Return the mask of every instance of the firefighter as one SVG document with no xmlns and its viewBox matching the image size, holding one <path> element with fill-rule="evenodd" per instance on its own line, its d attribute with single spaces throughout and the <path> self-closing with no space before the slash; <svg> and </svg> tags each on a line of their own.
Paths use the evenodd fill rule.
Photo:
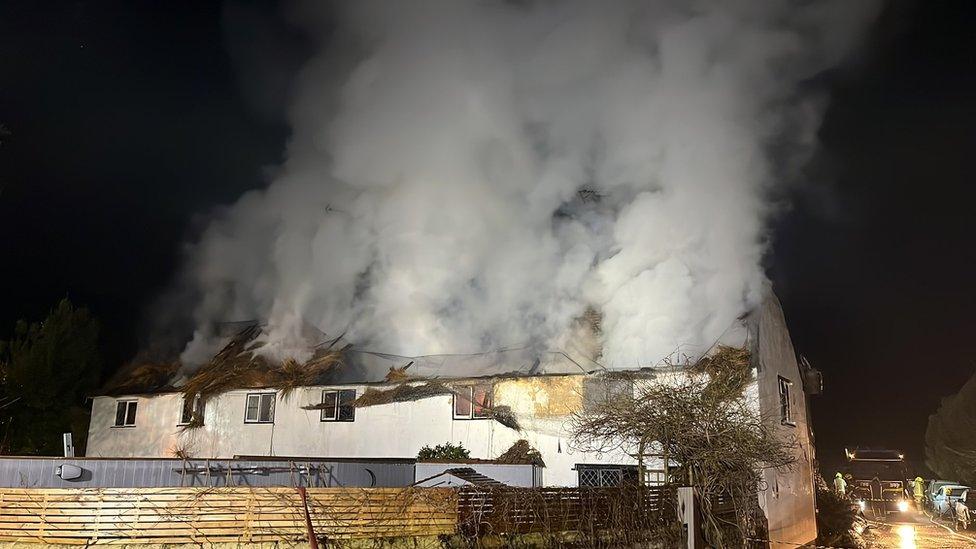
<svg viewBox="0 0 976 549">
<path fill-rule="evenodd" d="M 923 479 L 918 475 L 913 482 L 913 493 L 914 499 L 916 503 L 917 509 L 921 510 L 924 498 L 924 488 Z"/>
<path fill-rule="evenodd" d="M 846 495 L 846 491 L 847 483 L 843 477 L 842 473 L 837 472 L 835 476 L 834 483 L 834 487 L 836 492 L 842 497 Z"/>
</svg>

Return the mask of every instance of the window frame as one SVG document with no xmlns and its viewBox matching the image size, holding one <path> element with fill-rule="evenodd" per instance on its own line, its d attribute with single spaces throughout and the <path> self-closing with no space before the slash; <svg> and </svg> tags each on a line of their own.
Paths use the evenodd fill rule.
<svg viewBox="0 0 976 549">
<path fill-rule="evenodd" d="M 478 383 L 456 387 L 452 392 L 453 396 L 452 403 L 452 417 L 456 420 L 479 420 L 492 419 L 494 384 L 490 383 Z M 480 405 L 483 412 L 476 413 L 476 407 L 479 406 L 474 399 L 475 391 L 480 388 L 485 389 L 485 399 Z M 468 404 L 468 412 L 460 415 L 457 411 L 458 398 L 467 400 Z"/>
<path fill-rule="evenodd" d="M 253 392 L 246 394 L 245 402 L 244 419 L 244 424 L 273 424 L 274 422 L 277 392 Z M 271 399 L 270 416 L 269 420 L 261 420 L 261 400 L 266 397 Z M 249 403 L 252 397 L 256 397 L 258 400 L 257 411 L 257 418 L 253 420 L 248 420 L 248 415 Z"/>
<path fill-rule="evenodd" d="M 116 399 L 116 412 L 112 427 L 115 428 L 129 428 L 136 427 L 137 423 L 136 422 L 138 411 L 138 399 Z M 118 424 L 119 412 L 119 407 L 125 404 L 125 412 L 123 416 L 123 424 Z M 132 413 L 132 422 L 128 423 L 129 417 L 129 409 L 131 405 L 135 408 Z"/>
<path fill-rule="evenodd" d="M 192 421 L 194 415 L 200 416 L 201 426 L 204 422 L 205 408 L 205 403 L 199 393 L 194 396 L 191 411 L 190 417 L 188 420 L 185 416 L 185 412 L 187 411 L 186 402 L 186 397 L 184 396 L 181 402 L 180 417 L 179 421 L 177 425 L 182 426 L 189 425 Z"/>
<path fill-rule="evenodd" d="M 320 404 L 325 404 L 325 399 L 327 394 L 335 394 L 335 404 L 332 410 L 332 417 L 325 417 L 326 408 L 320 408 L 320 422 L 325 422 L 329 423 L 338 422 L 355 422 L 356 410 L 352 403 L 358 396 L 356 388 L 350 389 L 335 388 L 337 389 L 322 389 Z M 343 406 L 343 394 L 352 393 L 352 400 L 348 401 L 347 405 L 352 411 L 352 417 L 344 419 L 340 417 L 340 413 Z"/>
<path fill-rule="evenodd" d="M 793 398 L 791 390 L 793 385 L 792 381 L 778 374 L 777 379 L 778 400 L 780 412 L 781 424 L 787 426 L 796 427 L 796 422 L 793 413 Z"/>
</svg>

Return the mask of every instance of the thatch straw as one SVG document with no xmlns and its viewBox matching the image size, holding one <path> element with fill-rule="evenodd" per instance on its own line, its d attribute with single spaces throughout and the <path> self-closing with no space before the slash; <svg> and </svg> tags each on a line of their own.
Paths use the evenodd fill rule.
<svg viewBox="0 0 976 549">
<path fill-rule="evenodd" d="M 185 396 L 199 395 L 204 399 L 235 389 L 248 388 L 273 388 L 281 390 L 285 397 L 297 388 L 316 384 L 324 374 L 340 365 L 349 346 L 338 350 L 328 347 L 317 350 L 311 359 L 303 363 L 290 358 L 276 364 L 256 352 L 259 347 L 251 343 L 260 333 L 260 327 L 252 326 L 239 333 L 206 365 L 202 367 L 183 385 L 182 390 Z"/>
<path fill-rule="evenodd" d="M 494 461 L 501 464 L 532 464 L 541 466 L 545 466 L 541 453 L 530 445 L 528 441 L 524 439 L 520 439 L 514 443 L 511 447 L 499 456 Z"/>
<path fill-rule="evenodd" d="M 490 416 L 499 423 L 514 430 L 521 432 L 521 427 L 514 413 L 509 406 L 501 405 L 492 408 L 490 412 Z"/>
<path fill-rule="evenodd" d="M 352 403 L 357 407 L 363 407 L 379 405 L 397 402 L 414 401 L 440 395 L 454 393 L 450 388 L 439 382 L 432 381 L 419 385 L 413 385 L 406 383 L 402 383 L 390 389 L 382 390 L 370 388 Z"/>
<path fill-rule="evenodd" d="M 177 362 L 162 363 L 152 362 L 145 362 L 137 363 L 133 362 L 118 370 L 106 384 L 103 389 L 104 394 L 110 395 L 136 394 L 157 392 L 171 387 L 172 380 L 178 371 L 180 366 Z"/>
<path fill-rule="evenodd" d="M 751 368 L 751 354 L 748 349 L 722 345 L 712 354 L 701 358 L 694 366 L 695 370 L 706 373 L 712 381 L 709 385 L 712 391 L 730 391 L 732 395 L 740 394 L 752 377 Z"/>
<path fill-rule="evenodd" d="M 391 366 L 385 377 L 385 381 L 393 383 L 401 383 L 415 378 L 405 371 L 413 364 L 412 360 L 411 362 L 402 367 L 399 368 Z"/>
</svg>

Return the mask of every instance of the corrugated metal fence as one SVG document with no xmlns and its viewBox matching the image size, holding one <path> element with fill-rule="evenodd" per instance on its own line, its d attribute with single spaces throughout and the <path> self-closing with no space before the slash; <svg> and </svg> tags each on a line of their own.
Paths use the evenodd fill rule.
<svg viewBox="0 0 976 549">
<path fill-rule="evenodd" d="M 274 486 L 339 487 L 398 487 L 407 486 L 414 482 L 414 464 L 409 460 L 316 460 L 312 459 L 280 460 L 213 460 L 78 458 L 13 458 L 0 458 L 0 487 L 20 488 L 122 488 L 126 487 L 235 486 L 267 487 Z M 82 476 L 75 480 L 64 480 L 56 475 L 57 467 L 66 464 L 81 466 Z"/>
</svg>

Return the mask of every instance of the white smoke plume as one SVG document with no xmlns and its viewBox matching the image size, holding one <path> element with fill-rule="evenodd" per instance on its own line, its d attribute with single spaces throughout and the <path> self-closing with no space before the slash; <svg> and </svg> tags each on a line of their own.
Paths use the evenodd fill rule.
<svg viewBox="0 0 976 549">
<path fill-rule="evenodd" d="M 680 348 L 694 351 L 708 346 L 760 298 L 766 223 L 777 176 L 771 149 L 801 151 L 812 146 L 820 104 L 802 90 L 802 82 L 841 61 L 874 11 L 872 2 L 841 0 L 818 2 L 777 0 L 493 1 L 488 0 L 358 1 L 323 7 L 319 1 L 297 6 L 295 18 L 322 47 L 300 74 L 290 114 L 293 133 L 284 165 L 266 190 L 249 193 L 217 216 L 191 254 L 184 279 L 198 299 L 193 315 L 197 330 L 182 356 L 186 363 L 199 362 L 213 351 L 215 322 L 255 318 L 268 322 L 266 337 L 282 354 L 301 354 L 307 324 L 371 349 L 407 355 L 471 352 L 527 344 L 553 349 L 578 345 L 578 319 L 589 308 L 602 314 L 602 362 L 612 367 L 651 365 Z"/>
</svg>

